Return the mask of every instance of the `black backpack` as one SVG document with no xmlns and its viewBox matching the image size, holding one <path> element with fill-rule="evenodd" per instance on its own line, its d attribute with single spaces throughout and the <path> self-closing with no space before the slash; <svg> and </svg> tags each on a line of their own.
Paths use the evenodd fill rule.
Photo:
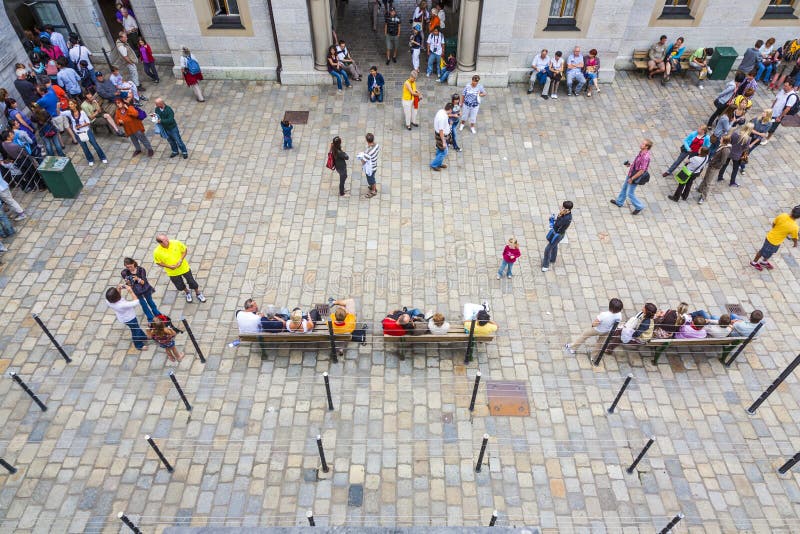
<svg viewBox="0 0 800 534">
<path fill-rule="evenodd" d="M 787 107 L 789 104 L 789 99 L 794 95 L 794 102 L 788 111 L 786 115 L 796 115 L 800 109 L 800 96 L 796 93 L 791 93 L 787 98 Z"/>
</svg>

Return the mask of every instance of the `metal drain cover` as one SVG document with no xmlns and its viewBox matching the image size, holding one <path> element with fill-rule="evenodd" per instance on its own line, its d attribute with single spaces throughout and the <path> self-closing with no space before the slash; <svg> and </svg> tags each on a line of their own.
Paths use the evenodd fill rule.
<svg viewBox="0 0 800 534">
<path fill-rule="evenodd" d="M 486 388 L 489 405 L 490 414 L 494 416 L 530 416 L 530 408 L 527 390 L 527 383 L 523 381 L 486 381 Z"/>
</svg>

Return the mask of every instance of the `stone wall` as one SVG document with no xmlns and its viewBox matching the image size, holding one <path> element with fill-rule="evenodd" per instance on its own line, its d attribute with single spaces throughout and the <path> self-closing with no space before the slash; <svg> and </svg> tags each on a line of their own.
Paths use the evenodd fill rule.
<svg viewBox="0 0 800 534">
<path fill-rule="evenodd" d="M 20 96 L 12 85 L 15 79 L 14 67 L 17 62 L 25 62 L 27 65 L 27 55 L 18 38 L 6 13 L 4 4 L 0 3 L 0 87 L 6 88 L 11 96 L 21 103 L 22 101 Z"/>
</svg>

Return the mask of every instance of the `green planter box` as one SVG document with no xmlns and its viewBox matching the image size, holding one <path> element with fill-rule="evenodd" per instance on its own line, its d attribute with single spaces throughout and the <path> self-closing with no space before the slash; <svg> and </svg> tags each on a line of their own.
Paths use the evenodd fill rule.
<svg viewBox="0 0 800 534">
<path fill-rule="evenodd" d="M 717 47 L 709 61 L 709 65 L 712 69 L 712 73 L 708 78 L 712 80 L 725 80 L 728 74 L 732 69 L 735 62 L 738 56 L 736 50 L 730 47 Z"/>
<path fill-rule="evenodd" d="M 38 170 L 50 191 L 55 198 L 75 198 L 83 187 L 83 185 L 74 167 L 71 162 L 70 158 L 66 157 L 47 156 L 43 160 Z"/>
</svg>

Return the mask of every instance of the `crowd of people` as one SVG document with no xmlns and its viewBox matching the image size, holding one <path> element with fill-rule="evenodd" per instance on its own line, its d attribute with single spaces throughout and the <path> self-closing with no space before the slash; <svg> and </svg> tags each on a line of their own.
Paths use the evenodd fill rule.
<svg viewBox="0 0 800 534">
<path fill-rule="evenodd" d="M 441 312 L 428 311 L 424 313 L 418 308 L 403 307 L 388 313 L 382 321 L 382 327 L 384 335 L 394 336 L 417 335 L 431 334 L 436 335 L 447 335 L 451 330 L 450 324 Z M 483 337 L 492 336 L 498 329 L 498 324 L 491 319 L 489 306 L 487 302 L 479 304 L 465 303 L 463 313 L 462 326 L 465 333 L 472 332 L 475 337 Z"/>
</svg>

